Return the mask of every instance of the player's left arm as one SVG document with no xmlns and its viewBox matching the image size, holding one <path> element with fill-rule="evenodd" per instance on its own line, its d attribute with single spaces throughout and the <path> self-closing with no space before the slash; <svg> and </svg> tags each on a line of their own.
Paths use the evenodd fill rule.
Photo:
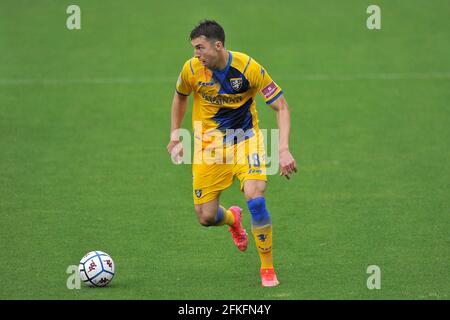
<svg viewBox="0 0 450 320">
<path fill-rule="evenodd" d="M 290 124 L 291 125 L 289 108 L 285 98 L 282 94 L 274 101 L 270 105 L 272 109 L 276 112 L 276 117 L 280 135 L 279 136 L 279 151 L 280 171 L 280 175 L 290 179 L 290 174 L 297 171 L 296 162 L 289 149 Z"/>
</svg>

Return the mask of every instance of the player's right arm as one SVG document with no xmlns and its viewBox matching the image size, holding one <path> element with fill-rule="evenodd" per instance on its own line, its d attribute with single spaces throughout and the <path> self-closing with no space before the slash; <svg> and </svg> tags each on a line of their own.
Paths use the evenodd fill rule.
<svg viewBox="0 0 450 320">
<path fill-rule="evenodd" d="M 176 145 L 180 142 L 179 139 L 179 134 L 178 130 L 180 127 L 184 117 L 186 111 L 188 100 L 188 96 L 185 96 L 175 91 L 173 98 L 172 104 L 171 119 L 170 140 L 167 149 L 170 155 L 172 151 Z M 182 148 L 179 154 L 180 158 L 183 154 Z"/>
<path fill-rule="evenodd" d="M 180 143 L 179 138 L 179 130 L 185 114 L 188 101 L 188 97 L 192 90 L 191 81 L 192 70 L 191 66 L 191 62 L 189 59 L 184 65 L 178 79 L 176 86 L 176 91 L 174 94 L 172 102 L 171 120 L 170 139 L 169 143 L 167 146 L 167 150 L 171 156 L 174 151 L 178 154 L 179 159 L 183 155 L 183 151 L 180 147 L 181 145 L 176 148 L 175 147 Z"/>
</svg>

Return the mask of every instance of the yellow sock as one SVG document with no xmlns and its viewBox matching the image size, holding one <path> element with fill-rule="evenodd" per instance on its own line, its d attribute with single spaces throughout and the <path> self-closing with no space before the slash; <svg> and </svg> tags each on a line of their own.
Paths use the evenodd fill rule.
<svg viewBox="0 0 450 320">
<path fill-rule="evenodd" d="M 261 268 L 273 268 L 272 247 L 272 224 L 260 227 L 252 226 L 252 233 L 253 233 L 257 249 L 260 257 L 261 263 Z"/>
<path fill-rule="evenodd" d="M 223 214 L 223 217 L 214 225 L 218 226 L 225 225 L 225 224 L 231 226 L 234 224 L 234 217 L 233 213 L 222 206 L 220 206 L 219 211 L 222 210 Z"/>
</svg>

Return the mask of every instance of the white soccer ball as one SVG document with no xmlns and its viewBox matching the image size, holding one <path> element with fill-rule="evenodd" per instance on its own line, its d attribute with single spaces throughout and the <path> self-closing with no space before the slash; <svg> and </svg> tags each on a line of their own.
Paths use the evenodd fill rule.
<svg viewBox="0 0 450 320">
<path fill-rule="evenodd" d="M 84 256 L 81 260 L 79 265 L 79 269 L 80 279 L 87 285 L 91 287 L 103 287 L 110 283 L 114 276 L 115 272 L 115 265 L 113 260 L 110 255 L 104 252 L 100 251 L 91 251 Z"/>
</svg>

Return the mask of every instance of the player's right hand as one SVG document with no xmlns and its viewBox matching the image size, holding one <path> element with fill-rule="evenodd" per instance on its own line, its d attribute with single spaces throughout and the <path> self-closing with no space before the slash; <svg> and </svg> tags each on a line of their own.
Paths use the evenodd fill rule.
<svg viewBox="0 0 450 320">
<path fill-rule="evenodd" d="M 172 162 L 175 164 L 180 164 L 182 163 L 183 153 L 183 148 L 182 143 L 178 140 L 171 140 L 167 146 L 167 150 L 168 152 L 171 156 Z"/>
</svg>

